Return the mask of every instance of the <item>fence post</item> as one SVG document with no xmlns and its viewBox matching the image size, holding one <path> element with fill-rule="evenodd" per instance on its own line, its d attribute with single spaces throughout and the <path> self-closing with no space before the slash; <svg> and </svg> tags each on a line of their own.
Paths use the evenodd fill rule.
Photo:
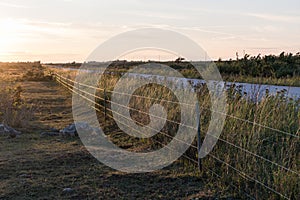
<svg viewBox="0 0 300 200">
<path fill-rule="evenodd" d="M 106 88 L 104 88 L 104 114 L 105 120 L 106 122 L 107 115 L 107 111 L 106 98 Z"/>
<path fill-rule="evenodd" d="M 54 79 L 52 71 L 49 71 L 49 75 L 51 78 L 51 80 L 55 80 Z"/>
<path fill-rule="evenodd" d="M 77 91 L 78 95 L 77 95 L 79 99 L 80 94 L 79 96 L 80 92 L 80 83 L 78 82 L 74 82 L 74 84 L 77 84 Z M 75 80 L 76 80 L 76 79 L 75 78 Z"/>
<path fill-rule="evenodd" d="M 196 108 L 197 124 L 197 145 L 198 165 L 199 171 L 202 171 L 202 164 L 201 159 L 199 155 L 200 155 L 201 143 L 201 134 L 200 119 L 201 114 L 200 113 L 199 104 L 197 101 Z"/>
</svg>

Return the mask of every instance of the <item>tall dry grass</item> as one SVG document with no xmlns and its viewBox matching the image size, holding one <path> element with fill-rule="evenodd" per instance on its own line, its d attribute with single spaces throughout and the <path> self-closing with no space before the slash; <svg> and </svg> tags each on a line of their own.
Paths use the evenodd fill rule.
<svg viewBox="0 0 300 200">
<path fill-rule="evenodd" d="M 29 121 L 33 118 L 34 112 L 33 108 L 31 105 L 27 105 L 24 101 L 22 97 L 22 88 L 21 86 L 18 86 L 14 87 L 10 87 L 0 88 L 0 122 L 15 128 L 24 128 L 28 127 L 28 125 Z"/>
<path fill-rule="evenodd" d="M 210 169 L 217 173 L 220 177 L 209 178 L 212 184 L 219 184 L 223 183 L 224 190 L 228 189 L 230 184 L 237 185 L 237 189 L 242 193 L 247 193 L 258 199 L 277 199 L 281 197 L 264 186 L 267 186 L 287 197 L 293 199 L 300 199 L 300 193 L 299 189 L 300 181 L 300 145 L 299 141 L 300 131 L 300 100 L 290 99 L 285 97 L 284 91 L 273 96 L 267 95 L 259 101 L 255 101 L 247 96 L 240 92 L 239 88 L 232 87 L 227 90 L 228 100 L 228 111 L 225 125 L 219 141 L 210 154 L 223 161 L 221 162 L 210 155 L 203 159 L 203 163 L 204 169 Z M 149 109 L 154 103 L 162 104 L 168 112 L 168 119 L 180 122 L 180 107 L 169 104 L 161 99 L 173 101 L 177 101 L 176 97 L 167 88 L 154 85 L 148 85 L 148 87 L 143 87 L 136 91 L 136 95 L 141 94 L 158 100 L 132 97 L 130 103 L 129 107 L 140 110 L 147 113 Z M 209 93 L 205 84 L 199 84 L 196 89 L 201 108 L 201 116 L 200 120 L 202 136 L 203 139 L 208 128 L 212 111 Z M 158 134 L 150 139 L 139 139 L 123 135 L 124 139 L 121 141 L 139 144 L 142 142 L 146 144 L 147 148 L 154 150 L 162 147 L 161 143 L 166 144 L 171 140 L 163 134 Z M 112 91 L 121 76 L 107 75 L 101 77 L 99 84 L 99 88 L 106 89 L 106 91 Z M 150 119 L 149 115 L 131 110 L 131 116 L 137 123 L 148 124 Z M 172 123 L 166 123 L 162 131 L 173 137 L 179 125 Z M 184 154 L 197 161 L 197 153 L 196 149 L 191 148 Z M 188 162 L 187 169 L 197 171 L 197 165 Z M 205 170 L 199 174 L 203 177 L 211 173 Z M 104 97 L 104 92 L 98 91 L 97 96 Z M 106 97 L 109 101 L 111 98 L 111 93 L 107 92 Z M 103 101 L 97 100 L 98 103 L 104 105 Z M 110 107 L 109 103 L 106 104 Z"/>
<path fill-rule="evenodd" d="M 259 101 L 254 102 L 252 98 L 244 95 L 239 88 L 232 87 L 227 90 L 228 98 L 228 111 L 225 125 L 219 141 L 211 154 L 228 164 L 227 165 L 209 156 L 203 159 L 203 164 L 206 169 L 208 168 L 213 170 L 220 175 L 223 183 L 235 183 L 242 192 L 246 192 L 259 199 L 275 199 L 279 198 L 278 194 L 271 192 L 264 186 L 258 183 L 259 182 L 292 199 L 299 199 L 300 169 L 300 144 L 299 140 L 300 132 L 300 100 L 290 99 L 285 97 L 284 91 L 273 96 L 267 95 Z M 160 100 L 161 99 L 172 101 L 177 101 L 176 97 L 166 88 L 155 85 L 148 85 L 137 90 L 135 94 L 148 97 L 157 98 L 158 100 L 144 98 L 132 97 L 129 107 L 140 110 L 147 113 L 150 107 L 155 103 L 161 104 L 168 111 L 168 119 L 173 121 L 180 122 L 180 107 Z M 211 114 L 211 105 L 209 93 L 205 84 L 199 84 L 197 90 L 198 98 L 200 103 L 201 111 L 201 130 L 203 139 L 207 130 Z M 154 150 L 162 147 L 161 143 L 168 144 L 171 139 L 163 134 L 158 134 L 150 139 L 142 139 Z M 119 78 L 115 76 L 106 75 L 99 84 L 99 87 L 109 90 L 113 89 Z M 131 110 L 131 116 L 137 123 L 148 124 L 150 119 L 149 115 Z M 173 137 L 178 128 L 178 124 L 167 122 L 161 131 Z M 190 148 L 185 154 L 197 161 L 197 154 L 196 149 Z M 243 173 L 257 181 L 249 180 L 243 175 Z M 106 98 L 111 99 L 109 92 Z M 211 181 L 217 182 L 220 180 L 216 179 Z M 196 139 L 193 144 L 196 145 Z M 100 92 L 100 96 L 104 95 Z M 235 167 L 234 171 L 231 167 Z"/>
</svg>

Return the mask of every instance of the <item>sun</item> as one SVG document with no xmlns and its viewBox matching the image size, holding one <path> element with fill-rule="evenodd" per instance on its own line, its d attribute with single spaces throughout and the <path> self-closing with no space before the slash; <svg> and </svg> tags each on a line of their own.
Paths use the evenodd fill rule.
<svg viewBox="0 0 300 200">
<path fill-rule="evenodd" d="M 12 49 L 18 38 L 18 31 L 20 30 L 21 26 L 17 21 L 10 19 L 6 19 L 4 20 L 0 20 L 0 54 L 6 54 L 14 50 Z"/>
</svg>

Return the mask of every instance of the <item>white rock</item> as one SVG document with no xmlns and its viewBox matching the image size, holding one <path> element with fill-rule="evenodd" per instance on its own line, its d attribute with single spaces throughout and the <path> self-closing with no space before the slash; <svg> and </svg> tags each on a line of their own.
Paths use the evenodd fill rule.
<svg viewBox="0 0 300 200">
<path fill-rule="evenodd" d="M 68 193 L 73 192 L 73 189 L 71 188 L 64 188 L 63 191 L 64 193 Z"/>
<path fill-rule="evenodd" d="M 0 124 L 0 134 L 6 134 L 12 137 L 15 137 L 21 134 L 21 132 L 16 130 L 9 126 L 2 124 Z"/>
</svg>

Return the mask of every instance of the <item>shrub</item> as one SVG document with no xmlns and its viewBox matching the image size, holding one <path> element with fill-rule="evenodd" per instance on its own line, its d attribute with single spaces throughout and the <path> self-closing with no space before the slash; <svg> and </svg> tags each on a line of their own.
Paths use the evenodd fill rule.
<svg viewBox="0 0 300 200">
<path fill-rule="evenodd" d="M 6 88 L 0 89 L 0 122 L 8 125 L 14 127 L 25 127 L 27 126 L 29 121 L 33 118 L 33 110 L 31 106 L 27 105 L 26 105 L 21 96 L 22 91 L 22 87 L 21 86 L 17 86 L 14 88 Z"/>
<path fill-rule="evenodd" d="M 40 64 L 38 65 L 34 65 L 23 75 L 22 80 L 25 81 L 41 81 L 50 80 L 51 77 L 46 75 L 45 76 L 44 70 L 44 66 L 43 68 Z"/>
</svg>

